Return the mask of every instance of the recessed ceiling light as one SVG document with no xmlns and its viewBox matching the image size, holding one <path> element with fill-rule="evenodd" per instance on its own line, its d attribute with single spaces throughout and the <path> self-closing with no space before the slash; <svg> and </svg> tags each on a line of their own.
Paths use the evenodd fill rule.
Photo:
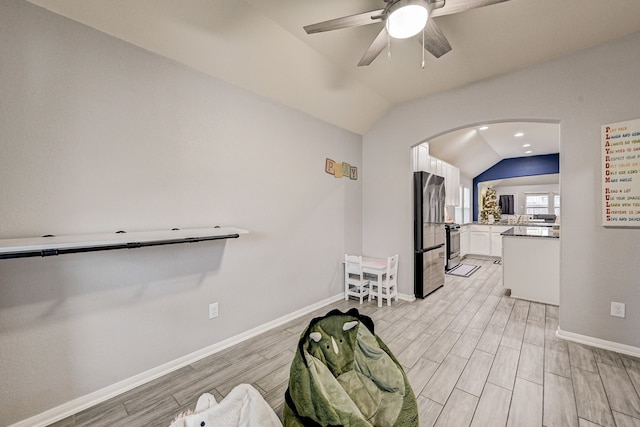
<svg viewBox="0 0 640 427">
<path fill-rule="evenodd" d="M 530 144 L 523 144 L 522 147 L 524 148 L 529 147 L 532 145 Z"/>
<path fill-rule="evenodd" d="M 529 150 L 525 151 L 525 154 L 531 154 L 532 152 L 532 150 Z"/>
<path fill-rule="evenodd" d="M 520 137 L 524 136 L 524 133 L 523 132 L 519 132 L 514 135 L 516 137 Z"/>
<path fill-rule="evenodd" d="M 487 126 L 483 126 L 478 129 L 480 130 L 486 130 L 490 127 Z"/>
</svg>

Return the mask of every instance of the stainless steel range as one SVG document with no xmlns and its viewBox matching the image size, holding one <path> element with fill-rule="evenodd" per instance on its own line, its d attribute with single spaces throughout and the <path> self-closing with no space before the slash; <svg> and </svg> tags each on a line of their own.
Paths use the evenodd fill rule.
<svg viewBox="0 0 640 427">
<path fill-rule="evenodd" d="M 460 264 L 460 224 L 445 224 L 446 238 L 446 263 L 445 268 L 447 271 L 454 268 Z"/>
</svg>

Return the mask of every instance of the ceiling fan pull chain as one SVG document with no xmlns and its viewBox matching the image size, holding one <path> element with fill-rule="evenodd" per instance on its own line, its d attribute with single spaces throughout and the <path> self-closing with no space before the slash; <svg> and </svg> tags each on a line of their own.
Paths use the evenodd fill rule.
<svg viewBox="0 0 640 427">
<path fill-rule="evenodd" d="M 387 32 L 387 38 L 388 38 L 387 42 L 388 52 L 388 59 L 390 60 L 392 56 L 391 49 L 391 37 Z"/>
<path fill-rule="evenodd" d="M 422 44 L 423 48 L 421 49 L 422 51 L 422 69 L 426 68 L 425 67 L 425 47 L 424 49 L 425 43 L 425 31 L 423 26 L 422 35 Z"/>
</svg>

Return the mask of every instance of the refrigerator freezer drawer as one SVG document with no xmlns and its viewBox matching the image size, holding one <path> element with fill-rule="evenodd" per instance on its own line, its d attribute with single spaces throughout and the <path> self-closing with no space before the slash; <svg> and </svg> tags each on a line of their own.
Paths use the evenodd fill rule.
<svg viewBox="0 0 640 427">
<path fill-rule="evenodd" d="M 445 275 L 445 247 L 441 246 L 425 252 L 417 252 L 415 256 L 415 289 L 416 297 L 423 298 L 437 289 L 444 285 Z"/>
</svg>

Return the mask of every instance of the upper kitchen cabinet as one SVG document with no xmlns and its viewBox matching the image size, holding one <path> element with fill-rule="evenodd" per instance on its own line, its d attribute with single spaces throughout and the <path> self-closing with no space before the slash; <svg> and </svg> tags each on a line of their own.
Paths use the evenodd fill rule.
<svg viewBox="0 0 640 427">
<path fill-rule="evenodd" d="M 445 178 L 445 193 L 446 191 L 445 202 L 445 206 L 458 206 L 460 203 L 460 193 L 459 189 L 460 183 L 460 169 L 440 159 L 429 155 L 429 148 L 427 144 L 422 144 L 412 149 L 413 165 L 413 171 L 425 171 Z"/>
<path fill-rule="evenodd" d="M 460 203 L 460 193 L 459 189 L 460 185 L 460 170 L 456 167 L 445 162 L 441 162 L 445 165 L 445 180 L 446 200 L 445 204 L 448 206 L 458 206 Z"/>
</svg>

